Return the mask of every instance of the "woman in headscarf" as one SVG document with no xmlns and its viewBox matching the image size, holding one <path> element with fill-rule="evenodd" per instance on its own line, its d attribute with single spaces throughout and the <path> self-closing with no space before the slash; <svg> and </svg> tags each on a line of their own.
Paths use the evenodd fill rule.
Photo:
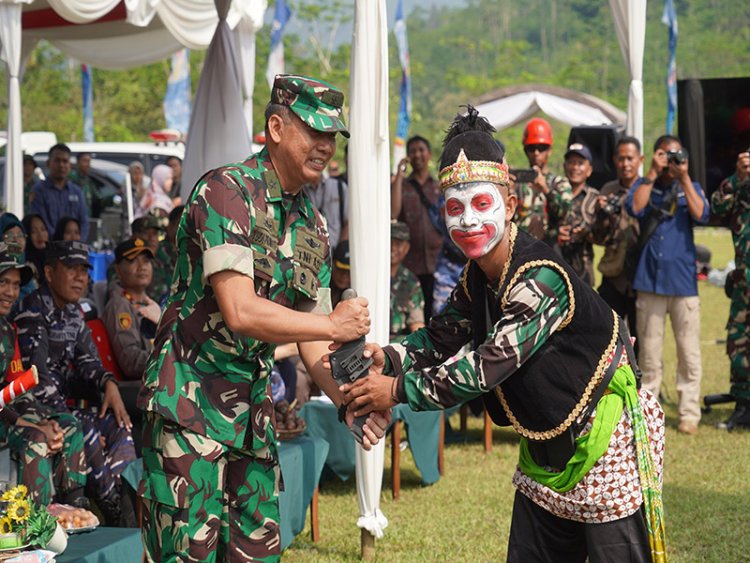
<svg viewBox="0 0 750 563">
<path fill-rule="evenodd" d="M 34 267 L 34 275 L 37 281 L 41 280 L 45 258 L 46 247 L 49 240 L 49 233 L 45 223 L 41 215 L 35 214 L 29 214 L 24 217 L 22 224 L 24 230 L 26 234 L 26 241 L 25 250 L 27 262 Z"/>
<path fill-rule="evenodd" d="M 141 202 L 147 191 L 147 186 L 145 180 L 145 170 L 143 164 L 137 160 L 130 163 L 128 167 L 131 180 L 131 188 L 133 195 L 133 206 L 134 218 L 138 218 L 144 215 L 145 212 L 141 206 Z"/>
<path fill-rule="evenodd" d="M 145 213 L 153 213 L 162 216 L 167 216 L 174 206 L 174 203 L 171 197 L 171 192 L 174 182 L 174 174 L 173 169 L 169 166 L 164 164 L 160 164 L 153 168 L 149 188 L 140 202 L 141 207 Z"/>
<path fill-rule="evenodd" d="M 22 223 L 17 216 L 11 213 L 4 213 L 0 218 L 0 233 L 2 236 L 2 240 L 7 246 L 8 253 L 15 257 L 18 262 L 23 265 L 26 261 L 25 248 L 26 250 L 26 233 Z M 37 288 L 36 280 L 31 279 L 26 281 L 21 287 L 19 301 Z"/>
</svg>

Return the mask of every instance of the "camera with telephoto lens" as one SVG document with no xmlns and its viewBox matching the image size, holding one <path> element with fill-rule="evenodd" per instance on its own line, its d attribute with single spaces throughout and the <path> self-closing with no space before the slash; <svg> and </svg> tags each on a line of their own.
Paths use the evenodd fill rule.
<svg viewBox="0 0 750 563">
<path fill-rule="evenodd" d="M 685 148 L 681 148 L 675 151 L 666 151 L 667 158 L 669 163 L 682 164 L 688 160 L 688 153 Z"/>
<path fill-rule="evenodd" d="M 602 215 L 609 216 L 616 215 L 620 214 L 622 207 L 620 196 L 614 194 L 608 195 L 606 201 L 599 210 Z"/>
</svg>

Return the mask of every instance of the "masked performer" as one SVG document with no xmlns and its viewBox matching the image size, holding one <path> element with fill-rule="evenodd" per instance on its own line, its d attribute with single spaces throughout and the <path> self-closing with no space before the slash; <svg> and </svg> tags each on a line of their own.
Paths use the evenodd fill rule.
<svg viewBox="0 0 750 563">
<path fill-rule="evenodd" d="M 383 349 L 371 344 L 376 363 L 370 376 L 342 388 L 356 415 L 406 402 L 415 410 L 442 409 L 481 396 L 495 423 L 511 426 L 522 436 L 518 466 L 513 481 L 516 489 L 508 551 L 508 561 L 661 561 L 665 560 L 661 492 L 665 416 L 653 396 L 639 387 L 630 339 L 616 314 L 551 248 L 519 230 L 511 221 L 516 205 L 503 154 L 489 133 L 495 131 L 471 106 L 466 116 L 456 118 L 447 135 L 441 160 L 440 185 L 446 198 L 445 219 L 451 237 L 469 261 L 443 312 L 432 318 L 428 326 Z M 471 350 L 454 358 L 468 343 Z"/>
</svg>

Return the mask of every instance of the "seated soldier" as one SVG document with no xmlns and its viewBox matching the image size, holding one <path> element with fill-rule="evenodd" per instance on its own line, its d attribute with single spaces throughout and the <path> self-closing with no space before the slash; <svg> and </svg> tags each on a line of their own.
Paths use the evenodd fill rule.
<svg viewBox="0 0 750 563">
<path fill-rule="evenodd" d="M 153 275 L 152 262 L 154 255 L 152 249 L 140 238 L 126 240 L 119 244 L 115 250 L 115 269 L 118 281 L 114 282 L 102 317 L 117 364 L 124 379 L 141 381 L 148 357 L 153 347 L 152 342 L 161 312 L 159 305 L 146 294 L 146 290 L 152 280 Z"/>
<path fill-rule="evenodd" d="M 141 387 L 141 381 L 149 355 L 153 348 L 153 340 L 161 311 L 160 306 L 145 293 L 152 280 L 154 255 L 151 249 L 141 238 L 125 240 L 115 250 L 115 268 L 118 281 L 114 282 L 102 317 L 109 339 L 114 357 L 124 381 L 120 382 L 120 391 L 126 408 L 133 424 L 133 435 L 136 453 L 140 454 L 142 413 L 136 406 L 137 396 Z"/>
<path fill-rule="evenodd" d="M 177 229 L 182 212 L 184 209 L 184 205 L 178 205 L 170 213 L 168 217 L 168 223 L 166 229 L 166 235 L 160 243 L 155 256 L 164 268 L 166 276 L 167 288 L 166 294 L 168 292 L 168 288 L 175 265 L 177 252 L 175 244 Z"/>
<path fill-rule="evenodd" d="M 391 221 L 391 257 L 390 314 L 390 340 L 394 341 L 425 326 L 424 317 L 424 298 L 419 280 L 412 272 L 405 267 L 402 263 L 410 248 L 410 234 L 408 226 L 403 222 Z"/>
<path fill-rule="evenodd" d="M 153 271 L 152 281 L 147 290 L 148 295 L 158 303 L 163 304 L 169 292 L 169 286 L 172 274 L 173 264 L 163 262 L 159 257 L 162 237 L 165 231 L 164 224 L 167 220 L 149 214 L 133 222 L 132 235 L 130 239 L 141 238 L 151 250 L 155 258 L 152 263 Z M 179 221 L 179 214 L 175 220 Z"/>
<path fill-rule="evenodd" d="M 39 372 L 39 385 L 33 389 L 34 396 L 50 411 L 56 413 L 72 413 L 81 423 L 85 438 L 84 448 L 90 471 L 88 484 L 108 526 L 119 525 L 121 518 L 121 472 L 135 458 L 130 419 L 125 408 L 114 376 L 103 367 L 89 329 L 85 323 L 78 301 L 88 281 L 90 268 L 87 245 L 78 241 L 50 242 L 44 268 L 45 286 L 29 295 L 23 302 L 15 319 L 19 333 L 19 344 L 24 364 L 36 366 Z M 100 407 L 69 408 L 69 401 L 83 398 L 95 398 Z"/>
<path fill-rule="evenodd" d="M 14 403 L 0 410 L 0 445 L 10 447 L 14 457 L 18 459 L 19 481 L 27 487 L 30 498 L 36 502 L 46 505 L 53 501 L 53 493 L 57 491 L 57 500 L 81 507 L 88 507 L 88 499 L 82 494 L 86 480 L 86 464 L 83 448 L 83 434 L 77 420 L 70 414 L 56 414 L 40 415 L 40 406 L 29 393 L 21 396 Z M 32 279 L 33 273 L 29 266 L 19 264 L 16 257 L 4 243 L 0 243 L 0 372 L 8 383 L 23 373 L 23 367 L 18 350 L 15 326 L 6 319 L 18 297 L 21 286 Z M 20 417 L 17 410 L 23 410 L 24 416 Z"/>
</svg>

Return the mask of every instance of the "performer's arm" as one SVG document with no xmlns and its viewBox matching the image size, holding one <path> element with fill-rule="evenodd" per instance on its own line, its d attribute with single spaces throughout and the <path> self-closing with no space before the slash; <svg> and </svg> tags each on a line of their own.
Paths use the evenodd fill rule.
<svg viewBox="0 0 750 563">
<path fill-rule="evenodd" d="M 416 410 L 431 410 L 449 407 L 485 393 L 515 373 L 563 323 L 570 310 L 569 288 L 562 273 L 550 267 L 539 267 L 529 270 L 511 289 L 504 313 L 485 343 L 475 351 L 466 354 L 449 363 L 427 369 L 407 371 L 397 374 L 396 381 L 373 375 L 343 387 L 346 402 L 354 401 L 355 415 L 365 414 L 374 408 L 381 409 L 395 404 L 392 396 Z"/>
</svg>

